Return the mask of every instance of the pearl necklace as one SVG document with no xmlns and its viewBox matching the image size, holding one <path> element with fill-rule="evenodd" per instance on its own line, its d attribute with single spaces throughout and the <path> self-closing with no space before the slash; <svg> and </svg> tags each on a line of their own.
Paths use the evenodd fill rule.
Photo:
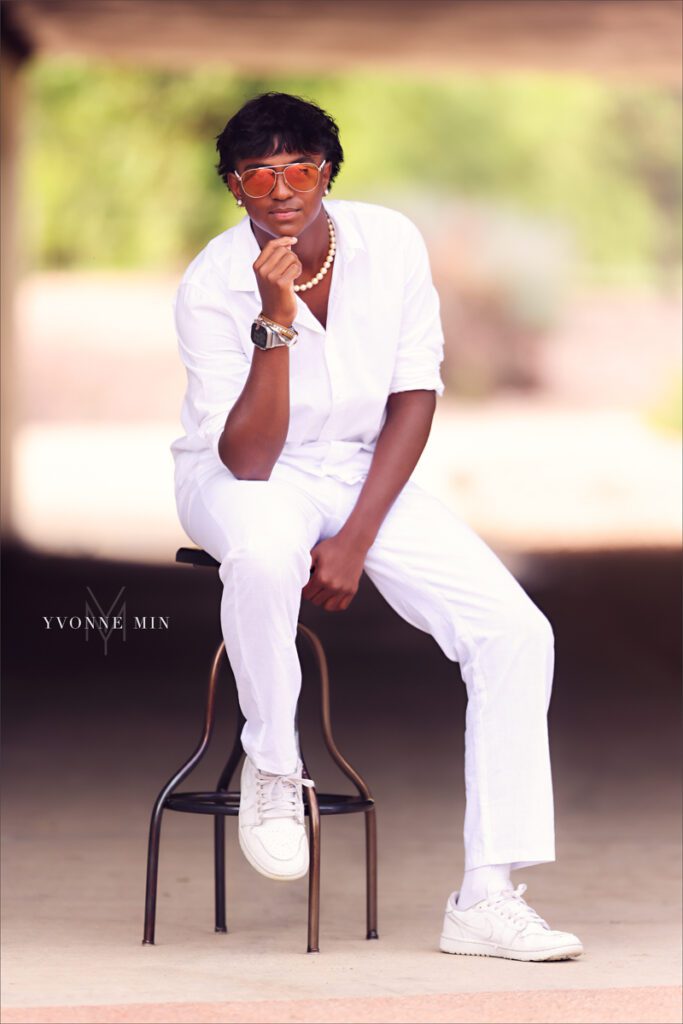
<svg viewBox="0 0 683 1024">
<path fill-rule="evenodd" d="M 319 272 L 309 281 L 301 285 L 293 285 L 294 292 L 301 292 L 312 288 L 320 282 L 327 273 L 333 261 L 336 250 L 336 237 L 332 220 L 328 216 L 328 227 L 330 238 L 330 243 L 327 256 Z"/>
</svg>

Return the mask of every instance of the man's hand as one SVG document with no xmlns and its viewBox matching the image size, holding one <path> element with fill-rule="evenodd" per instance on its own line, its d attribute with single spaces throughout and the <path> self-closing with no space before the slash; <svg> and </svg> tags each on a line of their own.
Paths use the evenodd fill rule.
<svg viewBox="0 0 683 1024">
<path fill-rule="evenodd" d="M 276 322 L 288 327 L 293 323 L 297 313 L 297 301 L 293 286 L 294 280 L 302 273 L 302 265 L 296 254 L 292 252 L 292 245 L 298 241 L 296 237 L 289 236 L 275 238 L 268 241 L 253 264 L 264 314 Z"/>
<path fill-rule="evenodd" d="M 365 561 L 366 551 L 358 545 L 349 541 L 342 533 L 318 543 L 311 551 L 311 557 L 314 569 L 310 579 L 302 591 L 302 596 L 317 605 L 321 606 L 327 611 L 342 611 L 346 609 L 357 592 Z"/>
</svg>

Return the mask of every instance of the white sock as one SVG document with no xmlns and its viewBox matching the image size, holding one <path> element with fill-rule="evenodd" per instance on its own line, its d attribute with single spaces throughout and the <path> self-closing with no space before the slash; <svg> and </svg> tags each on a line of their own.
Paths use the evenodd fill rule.
<svg viewBox="0 0 683 1024">
<path fill-rule="evenodd" d="M 465 871 L 462 884 L 457 901 L 457 909 L 465 909 L 510 885 L 510 864 L 487 865 Z"/>
</svg>

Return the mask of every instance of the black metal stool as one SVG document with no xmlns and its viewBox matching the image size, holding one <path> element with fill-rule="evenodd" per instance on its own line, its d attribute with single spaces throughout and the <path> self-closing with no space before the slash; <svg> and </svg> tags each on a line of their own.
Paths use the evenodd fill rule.
<svg viewBox="0 0 683 1024">
<path fill-rule="evenodd" d="M 225 861 L 225 815 L 238 816 L 240 792 L 229 790 L 232 778 L 242 758 L 241 733 L 245 720 L 238 706 L 236 735 L 232 750 L 220 775 L 215 791 L 190 791 L 176 792 L 176 788 L 200 762 L 208 746 L 214 724 L 217 675 L 225 648 L 222 640 L 214 656 L 209 678 L 208 693 L 203 733 L 195 751 L 162 788 L 152 810 L 148 846 L 145 915 L 143 944 L 154 944 L 159 853 L 162 816 L 164 810 L 214 815 L 215 911 L 215 932 L 228 932 L 226 920 Z M 307 627 L 298 622 L 298 634 L 306 637 L 312 647 L 319 671 L 321 690 L 321 718 L 324 741 L 332 758 L 341 770 L 355 785 L 359 795 L 316 793 L 315 787 L 304 787 L 306 794 L 305 812 L 309 818 L 309 840 L 308 953 L 319 952 L 320 869 L 320 815 L 361 812 L 365 813 L 366 857 L 366 893 L 367 939 L 377 939 L 377 870 L 375 805 L 367 784 L 342 755 L 335 744 L 331 728 L 329 676 L 326 658 L 320 639 Z M 197 548 L 179 548 L 175 561 L 198 567 L 219 568 L 219 563 L 205 551 Z M 302 752 L 303 777 L 310 778 Z"/>
</svg>

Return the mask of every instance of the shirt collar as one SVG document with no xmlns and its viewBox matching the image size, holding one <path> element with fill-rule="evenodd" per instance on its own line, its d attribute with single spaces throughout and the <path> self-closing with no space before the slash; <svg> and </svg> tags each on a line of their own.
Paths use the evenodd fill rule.
<svg viewBox="0 0 683 1024">
<path fill-rule="evenodd" d="M 251 228 L 250 218 L 246 215 L 233 229 L 233 245 L 228 276 L 230 290 L 259 292 L 253 268 L 253 264 L 260 252 L 260 248 Z M 364 240 L 354 221 L 348 202 L 343 200 L 329 200 L 324 203 L 324 208 L 333 220 L 337 241 L 337 253 L 347 262 L 354 258 L 355 252 L 366 249 Z"/>
</svg>

